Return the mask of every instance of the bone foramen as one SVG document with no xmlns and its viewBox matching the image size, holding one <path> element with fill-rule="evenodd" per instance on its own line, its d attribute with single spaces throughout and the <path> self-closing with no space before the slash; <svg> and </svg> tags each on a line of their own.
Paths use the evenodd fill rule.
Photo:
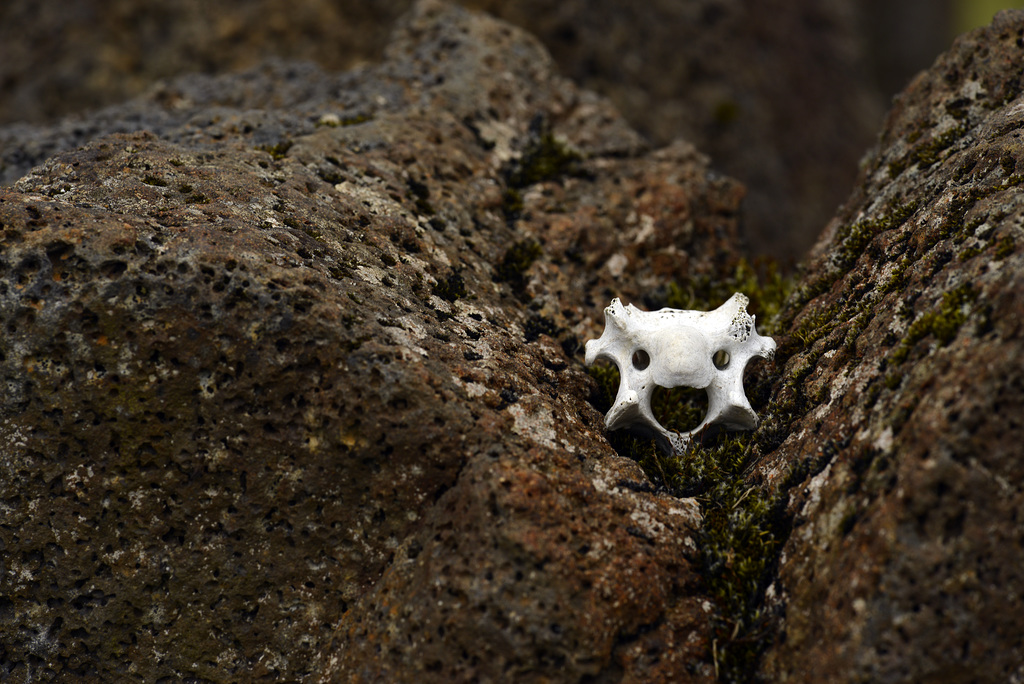
<svg viewBox="0 0 1024 684">
<path fill-rule="evenodd" d="M 772 338 L 759 336 L 755 328 L 755 318 L 746 311 L 748 299 L 744 294 L 736 293 L 716 310 L 706 312 L 664 309 L 654 312 L 642 311 L 615 298 L 605 310 L 606 326 L 600 338 L 586 342 L 585 359 L 587 366 L 602 358 L 613 363 L 619 368 L 620 382 L 615 401 L 605 419 L 609 430 L 628 428 L 644 436 L 654 438 L 665 453 L 680 455 L 686 451 L 694 435 L 713 427 L 735 430 L 753 429 L 759 421 L 744 393 L 743 375 L 748 362 L 755 357 L 771 359 L 777 346 Z M 685 433 L 671 431 L 662 426 L 651 412 L 651 397 L 655 386 L 670 388 L 684 386 L 707 390 L 708 412 L 698 428 Z"/>
</svg>

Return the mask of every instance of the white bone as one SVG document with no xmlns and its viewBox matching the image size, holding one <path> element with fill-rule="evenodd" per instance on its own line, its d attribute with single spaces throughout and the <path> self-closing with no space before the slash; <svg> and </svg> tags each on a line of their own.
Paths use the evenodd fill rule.
<svg viewBox="0 0 1024 684">
<path fill-rule="evenodd" d="M 609 430 L 628 428 L 646 437 L 654 438 L 664 452 L 677 455 L 685 453 L 694 435 L 713 428 L 744 430 L 756 428 L 758 419 L 744 393 L 743 375 L 748 362 L 755 357 L 771 359 L 777 346 L 772 338 L 759 336 L 755 328 L 755 318 L 746 312 L 748 297 L 737 292 L 716 310 L 706 312 L 665 309 L 654 312 L 644 312 L 615 298 L 605 310 L 606 319 L 605 330 L 599 339 L 587 341 L 585 348 L 585 361 L 588 366 L 602 358 L 618 366 L 620 382 L 616 398 L 606 417 L 606 425 Z M 684 386 L 707 390 L 708 410 L 701 424 L 691 432 L 681 433 L 668 430 L 654 417 L 651 407 L 651 397 L 655 386 L 670 388 Z"/>
</svg>

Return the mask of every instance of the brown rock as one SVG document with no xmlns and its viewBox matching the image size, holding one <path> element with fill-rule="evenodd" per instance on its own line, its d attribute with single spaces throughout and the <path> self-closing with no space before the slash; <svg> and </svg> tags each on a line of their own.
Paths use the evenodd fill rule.
<svg viewBox="0 0 1024 684">
<path fill-rule="evenodd" d="M 707 160 L 683 144 L 650 154 L 606 102 L 555 76 L 537 41 L 495 20 L 426 1 L 404 21 L 383 65 L 341 77 L 286 66 L 189 84 L 181 82 L 91 121 L 100 133 L 140 114 L 157 122 L 156 132 L 104 134 L 50 159 L 1 195 L 0 366 L 6 397 L 0 412 L 0 638 L 4 681 L 132 679 L 434 681 L 610 677 L 623 681 L 709 681 L 713 676 L 709 613 L 694 558 L 701 514 L 695 502 L 656 491 L 635 462 L 617 455 L 604 438 L 602 416 L 588 403 L 595 386 L 580 365 L 580 339 L 598 333 L 601 309 L 614 292 L 630 298 L 696 274 L 713 277 L 732 268 L 741 187 L 708 171 Z"/>
<path fill-rule="evenodd" d="M 620 0 L 572 0 L 556 3 L 534 0 L 467 0 L 464 5 L 488 11 L 536 34 L 551 51 L 563 74 L 609 97 L 639 131 L 659 146 L 681 137 L 711 156 L 716 167 L 750 187 L 743 230 L 755 251 L 795 260 L 809 247 L 854 180 L 857 161 L 872 138 L 889 92 L 874 88 L 868 74 L 868 58 L 885 52 L 865 49 L 865 27 L 890 26 L 899 34 L 884 44 L 912 45 L 901 33 L 932 37 L 919 10 L 908 20 L 862 15 L 860 3 L 852 0 L 805 0 L 769 3 L 747 0 L 693 0 L 637 4 Z M 344 1 L 306 0 L 299 6 L 286 0 L 241 3 L 170 0 L 155 4 L 124 0 L 79 0 L 72 11 L 60 0 L 7 0 L 0 8 L 0 122 L 46 123 L 57 116 L 112 104 L 162 86 L 158 81 L 191 73 L 216 74 L 251 68 L 271 57 L 311 61 L 332 71 L 380 59 L 394 20 L 413 3 L 409 0 Z M 3 155 L 11 181 L 67 144 L 24 159 Z M 929 63 L 948 38 L 943 32 L 939 49 L 928 43 L 913 68 Z M 912 71 L 886 69 L 903 83 Z"/>
<path fill-rule="evenodd" d="M 752 252 L 796 261 L 809 248 L 854 181 L 860 156 L 869 144 L 881 118 L 887 95 L 871 82 L 865 28 L 877 24 L 912 27 L 921 34 L 919 21 L 899 23 L 869 18 L 859 3 L 846 0 L 804 0 L 768 3 L 755 0 L 697 0 L 637 4 L 618 0 L 571 0 L 554 4 L 539 0 L 468 0 L 466 4 L 486 9 L 533 32 L 548 46 L 563 72 L 585 86 L 609 96 L 639 131 L 658 144 L 683 137 L 711 156 L 715 167 L 742 181 L 750 190 L 744 206 L 744 234 Z M 926 65 L 947 42 L 943 34 L 941 47 L 923 55 Z"/>
<path fill-rule="evenodd" d="M 1024 679 L 1024 618 L 1019 606 L 1024 592 L 1024 467 L 1020 456 L 1024 433 L 1024 303 L 1024 150 L 1020 131 L 1024 121 L 1024 12 L 1002 12 L 991 26 L 965 35 L 897 98 L 877 145 L 869 155 L 858 186 L 823 238 L 786 316 L 793 322 L 783 352 L 785 376 L 759 440 L 766 451 L 755 476 L 770 488 L 786 489 L 785 473 L 794 463 L 808 477 L 787 495 L 793 525 L 770 596 L 783 615 L 780 633 L 760 668 L 768 681 L 1005 682 Z"/>
</svg>

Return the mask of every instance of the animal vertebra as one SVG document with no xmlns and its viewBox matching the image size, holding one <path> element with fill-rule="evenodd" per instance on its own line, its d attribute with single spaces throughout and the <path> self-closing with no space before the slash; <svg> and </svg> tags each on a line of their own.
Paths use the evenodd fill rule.
<svg viewBox="0 0 1024 684">
<path fill-rule="evenodd" d="M 606 326 L 601 338 L 586 342 L 585 360 L 588 367 L 600 358 L 613 362 L 619 369 L 620 383 L 615 401 L 606 417 L 607 429 L 629 428 L 644 436 L 653 437 L 665 452 L 678 455 L 686 451 L 694 435 L 714 427 L 736 430 L 754 429 L 759 421 L 744 393 L 743 374 L 748 362 L 755 357 L 771 359 L 777 346 L 772 338 L 759 336 L 755 328 L 755 318 L 746 312 L 747 296 L 737 293 L 715 310 L 706 312 L 665 309 L 654 312 L 644 312 L 615 298 L 605 310 Z M 651 395 L 656 386 L 671 388 L 682 386 L 705 389 L 708 396 L 708 412 L 699 426 L 690 432 L 681 433 L 668 430 L 658 422 L 651 411 Z"/>
</svg>

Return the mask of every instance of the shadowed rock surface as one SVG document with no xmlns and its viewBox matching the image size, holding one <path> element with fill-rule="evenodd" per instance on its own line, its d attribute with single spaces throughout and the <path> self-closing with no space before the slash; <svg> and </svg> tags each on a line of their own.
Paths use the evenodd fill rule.
<svg viewBox="0 0 1024 684">
<path fill-rule="evenodd" d="M 756 0 L 664 0 L 639 4 L 617 0 L 570 0 L 554 3 L 538 0 L 466 0 L 466 6 L 485 10 L 534 33 L 548 47 L 563 74 L 611 98 L 635 128 L 659 146 L 681 137 L 711 156 L 716 169 L 740 179 L 750 190 L 742 232 L 756 251 L 797 260 L 812 243 L 855 179 L 858 159 L 872 139 L 890 92 L 872 85 L 868 60 L 888 52 L 866 48 L 876 26 L 892 26 L 896 36 L 884 41 L 904 48 L 915 43 L 899 35 L 909 31 L 926 39 L 937 32 L 918 10 L 908 20 L 864 7 L 863 0 L 795 0 L 767 3 Z M 309 60 L 334 71 L 381 58 L 392 23 L 413 3 L 409 0 L 363 2 L 348 0 L 263 0 L 243 3 L 170 0 L 156 4 L 127 0 L 79 0 L 72 9 L 60 0 L 9 0 L 0 7 L 0 122 L 45 123 L 48 119 L 114 103 L 144 93 L 164 79 L 192 72 L 215 74 L 253 67 L 269 57 Z M 11 168 L 3 177 L 14 179 L 28 170 L 24 160 L 0 159 Z M 902 85 L 909 72 L 886 67 L 885 74 Z M 26 162 L 32 166 L 57 150 L 49 148 Z M 937 49 L 923 55 L 929 64 Z"/>
<path fill-rule="evenodd" d="M 594 386 L 577 359 L 581 337 L 595 335 L 611 292 L 636 301 L 647 286 L 731 269 L 741 186 L 707 171 L 707 160 L 684 143 L 650 154 L 606 102 L 557 77 L 538 42 L 504 23 L 427 2 L 405 20 L 381 66 L 340 76 L 290 66 L 179 84 L 93 119 L 91 132 L 126 126 L 143 110 L 151 131 L 97 136 L 79 149 L 57 155 L 0 195 L 3 408 L 0 423 L 3 678 L 11 682 L 47 678 L 360 681 L 579 678 L 604 674 L 630 681 L 710 681 L 709 611 L 693 561 L 700 516 L 696 502 L 655 492 L 636 463 L 615 453 L 602 435 L 603 418 L 588 402 Z"/>
<path fill-rule="evenodd" d="M 767 681 L 1004 682 L 1024 680 L 1024 458 L 1024 250 L 1024 97 L 1024 11 L 1001 13 L 991 27 L 967 34 L 897 98 L 856 189 L 818 245 L 787 314 L 793 325 L 780 355 L 789 357 L 759 440 L 766 453 L 754 476 L 770 488 L 780 487 L 790 464 L 803 462 L 810 476 L 787 496 L 793 526 L 771 593 L 784 612 L 781 631 L 761 667 Z"/>
</svg>

